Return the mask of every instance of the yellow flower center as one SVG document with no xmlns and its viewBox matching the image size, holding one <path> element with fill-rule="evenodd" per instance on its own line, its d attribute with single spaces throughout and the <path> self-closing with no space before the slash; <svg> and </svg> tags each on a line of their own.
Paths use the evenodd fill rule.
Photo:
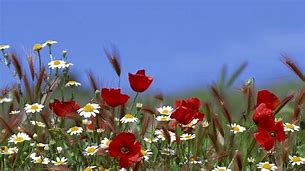
<svg viewBox="0 0 305 171">
<path fill-rule="evenodd" d="M 6 145 L 5 148 L 4 146 L 2 150 L 1 148 L 1 152 L 5 153 L 3 154 L 8 154 L 8 147 Z"/>
<path fill-rule="evenodd" d="M 232 130 L 236 132 L 240 132 L 240 128 L 235 126 L 236 127 L 232 127 Z"/>
<path fill-rule="evenodd" d="M 61 63 L 61 62 L 57 60 L 53 62 L 53 65 L 60 65 Z"/>
<path fill-rule="evenodd" d="M 301 162 L 302 161 L 300 157 L 294 156 L 294 158 L 293 156 L 291 160 L 294 162 Z"/>
<path fill-rule="evenodd" d="M 70 128 L 71 132 L 75 132 L 79 131 L 79 127 L 75 126 Z"/>
<path fill-rule="evenodd" d="M 192 136 L 188 135 L 184 137 L 186 138 L 184 139 L 188 140 L 192 138 Z"/>
<path fill-rule="evenodd" d="M 42 45 L 40 44 L 36 44 L 33 46 L 33 50 L 38 51 L 42 49 Z"/>
<path fill-rule="evenodd" d="M 218 171 L 225 171 L 225 169 L 218 169 Z"/>
<path fill-rule="evenodd" d="M 141 149 L 141 153 L 144 157 L 147 153 L 145 150 Z"/>
<path fill-rule="evenodd" d="M 89 147 L 87 150 L 88 153 L 95 153 L 96 149 L 95 147 Z"/>
<path fill-rule="evenodd" d="M 93 112 L 94 108 L 92 105 L 88 104 L 86 104 L 83 109 L 84 112 Z"/>
<path fill-rule="evenodd" d="M 93 170 L 89 167 L 88 167 L 83 170 L 85 171 L 91 171 Z"/>
<path fill-rule="evenodd" d="M 262 168 L 267 169 L 271 170 L 270 169 L 273 167 L 268 163 L 266 163 L 262 165 Z"/>
<path fill-rule="evenodd" d="M 34 105 L 32 105 L 31 108 L 31 110 L 38 110 L 40 108 L 38 106 Z"/>
<path fill-rule="evenodd" d="M 165 117 L 161 117 L 160 120 L 163 121 L 167 121 L 169 119 Z"/>
<path fill-rule="evenodd" d="M 66 84 L 72 85 L 76 84 L 76 81 L 68 81 L 68 83 Z"/>
<path fill-rule="evenodd" d="M 112 140 L 108 140 L 106 143 L 106 145 L 109 145 L 110 144 Z"/>
<path fill-rule="evenodd" d="M 133 119 L 135 117 L 131 114 L 126 114 L 124 117 L 124 118 L 129 119 Z"/>
<path fill-rule="evenodd" d="M 38 158 L 34 161 L 37 163 L 42 163 L 42 161 L 41 157 Z"/>
<path fill-rule="evenodd" d="M 18 135 L 15 139 L 15 142 L 20 143 L 18 142 L 23 142 L 24 140 L 24 138 L 19 136 Z"/>
<path fill-rule="evenodd" d="M 169 110 L 165 109 L 163 110 L 162 110 L 161 114 L 169 115 L 168 114 L 170 113 Z"/>
<path fill-rule="evenodd" d="M 294 125 L 292 124 L 287 124 L 286 128 L 287 127 L 289 129 L 294 129 Z"/>
</svg>

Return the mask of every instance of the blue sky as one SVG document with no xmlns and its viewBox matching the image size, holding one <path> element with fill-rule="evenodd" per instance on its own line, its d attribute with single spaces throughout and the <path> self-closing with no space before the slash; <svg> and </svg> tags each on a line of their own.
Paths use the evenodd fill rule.
<svg viewBox="0 0 305 171">
<path fill-rule="evenodd" d="M 138 69 L 145 68 L 148 74 L 155 77 L 151 90 L 158 90 L 164 92 L 173 92 L 208 85 L 217 80 L 222 65 L 227 64 L 231 70 L 235 68 L 244 61 L 249 62 L 249 66 L 240 79 L 239 83 L 248 78 L 254 76 L 259 84 L 266 84 L 283 80 L 293 77 L 289 70 L 281 62 L 281 53 L 289 54 L 305 68 L 305 1 L 277 1 L 273 0 L 265 1 L 158 1 L 82 1 L 74 0 L 34 1 L 0 0 L 0 44 L 10 44 L 12 50 L 18 53 L 21 58 L 25 59 L 24 53 L 25 49 L 30 50 L 34 43 L 41 43 L 48 39 L 53 39 L 59 42 L 55 47 L 55 57 L 59 57 L 62 50 L 68 50 L 70 62 L 74 63 L 73 70 L 79 77 L 82 84 L 87 84 L 85 71 L 92 70 L 103 85 L 112 86 L 117 85 L 114 73 L 103 52 L 103 47 L 117 46 L 120 51 L 123 68 L 123 86 L 126 91 L 130 91 L 127 80 L 127 72 L 134 72 Z M 4 86 L 10 83 L 8 77 L 9 73 L 4 66 L 0 66 L 0 85 Z M 48 58 L 45 54 L 45 62 L 48 62 Z"/>
</svg>

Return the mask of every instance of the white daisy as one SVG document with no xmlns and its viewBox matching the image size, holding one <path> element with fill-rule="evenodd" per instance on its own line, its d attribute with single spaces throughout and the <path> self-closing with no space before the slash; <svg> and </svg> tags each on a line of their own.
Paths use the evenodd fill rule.
<svg viewBox="0 0 305 171">
<path fill-rule="evenodd" d="M 277 169 L 277 166 L 274 166 L 276 165 L 268 162 L 261 162 L 257 164 L 257 166 L 260 170 L 261 168 L 261 171 L 273 171 Z"/>
<path fill-rule="evenodd" d="M 26 104 L 25 108 L 24 108 L 27 114 L 28 113 L 34 113 L 42 111 L 42 109 L 45 107 L 43 105 L 36 103 L 33 104 L 29 105 L 31 104 Z"/>
<path fill-rule="evenodd" d="M 64 150 L 63 149 L 62 147 L 56 147 L 57 152 L 60 153 Z"/>
<path fill-rule="evenodd" d="M 30 155 L 30 159 L 31 158 L 33 163 L 42 164 L 46 165 L 49 164 L 50 160 L 47 158 L 43 158 L 43 157 L 36 154 L 37 153 L 33 153 Z"/>
<path fill-rule="evenodd" d="M 165 136 L 164 132 L 162 131 L 164 130 L 157 129 L 155 132 L 155 134 L 157 138 L 162 140 L 163 141 L 166 139 Z M 174 132 L 170 131 L 168 131 L 169 135 L 170 135 L 170 139 L 171 143 L 175 141 L 176 141 L 176 134 Z"/>
<path fill-rule="evenodd" d="M 68 81 L 65 85 L 65 87 L 76 87 L 81 86 L 81 83 L 77 82 L 73 80 Z"/>
<path fill-rule="evenodd" d="M 168 116 L 164 115 L 164 117 L 162 114 L 161 116 L 157 116 L 156 119 L 156 120 L 161 122 L 162 121 L 170 121 L 171 120 L 170 116 Z"/>
<path fill-rule="evenodd" d="M 64 157 L 61 158 L 57 157 L 56 156 L 56 160 L 52 160 L 52 163 L 57 166 L 60 165 L 66 165 L 67 163 L 67 159 Z"/>
<path fill-rule="evenodd" d="M 111 143 L 112 140 L 111 140 L 106 137 L 101 141 L 100 148 L 104 149 L 108 148 L 110 143 Z"/>
<path fill-rule="evenodd" d="M 47 40 L 46 42 L 42 44 L 42 47 L 49 46 L 54 45 L 52 44 L 57 44 L 58 42 L 54 40 Z"/>
<path fill-rule="evenodd" d="M 196 156 L 192 156 L 191 158 L 190 156 L 190 163 L 193 164 L 202 164 L 202 160 L 200 160 L 200 158 Z"/>
<path fill-rule="evenodd" d="M 299 131 L 300 127 L 296 125 L 289 123 L 285 123 L 284 126 L 284 131 L 286 132 L 290 132 Z"/>
<path fill-rule="evenodd" d="M 234 133 L 235 134 L 243 132 L 247 129 L 246 128 L 235 123 L 232 124 L 227 126 L 231 127 L 230 128 L 230 131 Z"/>
<path fill-rule="evenodd" d="M 143 106 L 143 104 L 141 103 L 136 103 L 136 108 L 142 108 Z"/>
<path fill-rule="evenodd" d="M 250 163 L 255 163 L 255 159 L 253 157 L 249 157 L 248 159 L 247 157 L 247 161 Z"/>
<path fill-rule="evenodd" d="M 30 121 L 32 125 L 34 125 L 35 127 L 35 125 L 39 127 L 45 128 L 46 125 L 44 123 L 37 121 Z"/>
<path fill-rule="evenodd" d="M 141 149 L 141 152 L 144 160 L 147 161 L 148 161 L 152 154 L 153 154 L 151 150 L 149 149 L 145 150 Z"/>
<path fill-rule="evenodd" d="M 84 167 L 84 171 L 93 171 L 98 167 L 94 166 L 89 166 L 85 168 Z"/>
<path fill-rule="evenodd" d="M 66 68 L 67 67 L 67 63 L 65 61 L 61 60 L 54 60 L 48 63 L 49 67 L 49 68 L 53 69 L 57 68 L 55 69 Z"/>
<path fill-rule="evenodd" d="M 150 143 L 157 142 L 159 139 L 155 137 L 151 138 L 149 138 L 145 137 L 144 140 L 146 142 L 152 144 Z"/>
<path fill-rule="evenodd" d="M 67 132 L 68 133 L 71 135 L 78 135 L 82 133 L 83 132 L 83 128 L 81 127 L 74 126 L 74 127 L 69 128 Z"/>
<path fill-rule="evenodd" d="M 171 156 L 175 155 L 175 150 L 167 148 L 166 148 L 162 150 L 161 153 L 163 155 Z"/>
<path fill-rule="evenodd" d="M 100 106 L 97 104 L 93 103 L 89 103 L 87 104 L 82 108 L 79 109 L 78 112 L 80 115 L 85 117 L 86 118 L 91 118 L 89 117 L 93 116 L 95 117 L 97 113 L 98 115 Z"/>
<path fill-rule="evenodd" d="M 18 110 L 13 110 L 8 114 L 13 115 L 15 115 L 20 113 L 20 111 Z"/>
<path fill-rule="evenodd" d="M 0 98 L 0 104 L 4 103 L 8 103 L 13 101 L 13 99 L 11 98 L 3 97 L 5 98 Z"/>
<path fill-rule="evenodd" d="M 231 169 L 227 169 L 226 167 L 222 167 L 218 166 L 211 171 L 231 171 Z"/>
<path fill-rule="evenodd" d="M 305 164 L 305 158 L 304 158 L 297 156 L 294 155 L 294 156 L 289 155 L 290 163 L 293 165 L 298 165 Z"/>
<path fill-rule="evenodd" d="M 0 44 L 0 50 L 2 51 L 9 48 L 11 47 L 8 45 L 4 45 Z"/>
<path fill-rule="evenodd" d="M 137 120 L 139 119 L 135 117 L 131 114 L 125 114 L 123 118 L 120 119 L 120 122 L 123 123 L 131 123 L 139 121 Z"/>
<path fill-rule="evenodd" d="M 26 133 L 20 132 L 16 135 L 17 134 L 13 134 L 9 139 L 8 142 L 15 143 L 15 144 L 20 143 L 22 142 L 31 140 L 31 139 Z"/>
<path fill-rule="evenodd" d="M 0 149 L 0 154 L 10 155 L 18 152 L 18 148 L 17 147 L 13 147 L 7 148 L 9 147 L 5 146 L 1 148 Z"/>
<path fill-rule="evenodd" d="M 195 134 L 191 134 L 185 133 L 181 135 L 180 139 L 183 140 L 187 141 L 188 140 L 194 139 L 196 136 Z"/>
<path fill-rule="evenodd" d="M 49 150 L 49 145 L 47 145 L 49 144 L 40 143 L 36 144 L 37 147 L 41 147 L 45 149 L 43 150 Z"/>
<path fill-rule="evenodd" d="M 171 115 L 172 111 L 173 111 L 173 107 L 169 106 L 165 106 L 157 108 L 157 110 L 160 114 L 165 115 Z"/>
<path fill-rule="evenodd" d="M 98 146 L 89 146 L 85 149 L 84 154 L 85 155 L 89 156 L 90 155 L 94 155 L 98 150 Z"/>
</svg>

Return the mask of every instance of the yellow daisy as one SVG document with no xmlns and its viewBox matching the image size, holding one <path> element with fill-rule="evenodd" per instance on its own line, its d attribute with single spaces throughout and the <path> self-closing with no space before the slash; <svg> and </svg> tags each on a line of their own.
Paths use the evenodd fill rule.
<svg viewBox="0 0 305 171">
<path fill-rule="evenodd" d="M 44 107 L 43 105 L 36 103 L 33 104 L 29 105 L 31 104 L 26 104 L 25 108 L 24 108 L 27 114 L 28 113 L 32 113 L 41 112 Z"/>
<path fill-rule="evenodd" d="M 95 117 L 97 113 L 98 115 L 100 106 L 98 104 L 92 103 L 87 103 L 84 107 L 79 109 L 78 112 L 80 115 L 85 117 L 86 118 L 91 118 L 89 117 L 93 116 Z"/>
<path fill-rule="evenodd" d="M 15 144 L 20 143 L 22 142 L 31 140 L 31 139 L 26 133 L 20 132 L 16 135 L 17 134 L 13 134 L 9 139 L 8 142 L 15 143 Z"/>
</svg>

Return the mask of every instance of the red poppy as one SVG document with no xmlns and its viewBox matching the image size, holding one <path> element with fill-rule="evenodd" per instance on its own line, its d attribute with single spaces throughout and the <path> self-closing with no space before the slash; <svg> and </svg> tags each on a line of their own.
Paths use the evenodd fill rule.
<svg viewBox="0 0 305 171">
<path fill-rule="evenodd" d="M 276 141 L 284 141 L 286 139 L 284 129 L 282 121 L 276 122 L 271 118 L 268 119 L 266 119 L 260 122 L 258 128 L 258 132 L 254 134 L 254 137 L 258 144 L 263 148 L 268 151 L 272 149 Z"/>
<path fill-rule="evenodd" d="M 199 111 L 201 101 L 197 98 L 188 98 L 190 99 L 182 100 L 177 100 L 176 103 L 176 108 L 171 115 L 171 118 L 173 118 L 177 120 L 180 124 L 186 125 L 193 121 L 194 119 L 198 119 L 198 121 L 204 120 L 203 119 L 205 115 Z"/>
<path fill-rule="evenodd" d="M 55 99 L 54 102 L 49 104 L 49 107 L 57 116 L 62 117 L 70 117 L 74 115 L 80 107 L 78 103 L 77 104 L 74 100 L 66 101 L 62 101 Z"/>
<path fill-rule="evenodd" d="M 141 144 L 140 143 L 136 141 L 136 138 L 134 134 L 126 132 L 121 132 L 123 133 L 119 133 L 111 142 L 108 149 L 110 156 L 115 157 L 117 157 L 119 159 L 119 163 L 120 167 L 125 168 L 129 168 L 133 163 L 138 162 L 142 159 L 141 146 Z"/>
<path fill-rule="evenodd" d="M 142 70 L 138 70 L 135 75 L 130 73 L 128 74 L 129 78 L 129 82 L 132 89 L 136 92 L 143 92 L 148 89 L 151 84 L 153 80 L 153 78 L 145 75 L 145 71 L 144 69 Z"/>
<path fill-rule="evenodd" d="M 267 107 L 265 103 L 261 103 L 256 109 L 252 119 L 253 119 L 253 121 L 257 124 L 259 124 L 259 122 L 264 120 L 270 118 L 273 120 L 274 120 L 274 114 L 273 110 L 272 110 L 268 108 Z"/>
<path fill-rule="evenodd" d="M 121 94 L 121 90 L 120 89 L 106 88 L 102 88 L 101 95 L 102 97 L 108 105 L 112 107 L 116 107 L 124 104 L 128 101 L 129 97 L 129 96 L 125 94 Z"/>
<path fill-rule="evenodd" d="M 258 106 L 263 103 L 266 104 L 266 107 L 272 110 L 273 110 L 279 105 L 280 101 L 278 97 L 269 91 L 267 90 L 260 90 L 257 94 L 257 106 Z"/>
</svg>

